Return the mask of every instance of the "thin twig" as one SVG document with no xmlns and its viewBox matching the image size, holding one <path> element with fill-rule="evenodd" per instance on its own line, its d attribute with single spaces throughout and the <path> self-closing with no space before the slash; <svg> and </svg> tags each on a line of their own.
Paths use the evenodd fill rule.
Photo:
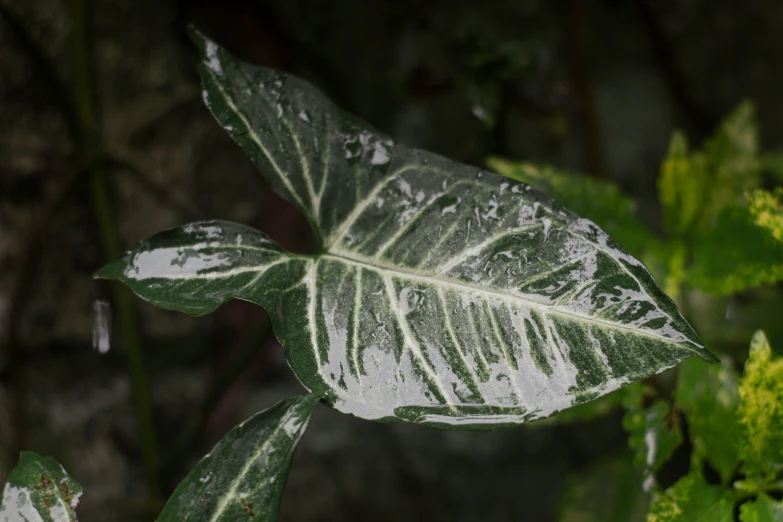
<svg viewBox="0 0 783 522">
<path fill-rule="evenodd" d="M 636 3 L 639 14 L 647 30 L 656 60 L 668 87 L 672 97 L 682 110 L 693 122 L 697 129 L 699 134 L 698 138 L 708 135 L 717 123 L 695 99 L 689 87 L 684 74 L 677 62 L 670 44 L 661 25 L 658 14 L 651 0 L 638 0 Z"/>
<path fill-rule="evenodd" d="M 560 9 L 563 23 L 572 81 L 576 96 L 581 127 L 581 143 L 585 171 L 595 177 L 602 177 L 606 175 L 605 169 L 606 165 L 603 134 L 595 98 L 595 92 L 590 67 L 591 36 L 588 3 L 583 0 L 560 0 Z"/>
<path fill-rule="evenodd" d="M 93 66 L 91 23 L 88 0 L 71 0 L 72 48 L 74 96 L 83 134 L 85 139 L 79 152 L 81 156 L 91 159 L 90 179 L 93 208 L 100 232 L 105 257 L 110 260 L 120 255 L 121 245 L 111 201 L 106 170 L 99 165 L 102 144 Z M 149 495 L 154 500 L 160 498 L 160 491 L 157 443 L 140 338 L 132 304 L 127 293 L 116 284 L 112 286 L 119 327 L 125 345 L 128 371 L 131 378 L 134 407 L 139 427 L 143 463 Z"/>
</svg>

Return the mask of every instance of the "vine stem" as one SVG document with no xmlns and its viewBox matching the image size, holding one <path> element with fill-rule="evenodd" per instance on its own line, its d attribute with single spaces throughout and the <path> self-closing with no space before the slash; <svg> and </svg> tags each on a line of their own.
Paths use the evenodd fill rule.
<svg viewBox="0 0 783 522">
<path fill-rule="evenodd" d="M 110 260 L 120 255 L 121 247 L 107 179 L 107 170 L 99 165 L 102 145 L 97 99 L 93 74 L 92 41 L 89 0 L 71 0 L 71 20 L 72 24 L 71 45 L 73 67 L 74 99 L 77 113 L 84 138 L 78 154 L 90 165 L 89 172 L 93 209 L 98 226 L 105 257 Z M 160 499 L 160 490 L 157 443 L 140 339 L 133 307 L 126 293 L 115 284 L 111 287 L 120 331 L 125 345 L 127 368 L 131 378 L 134 407 L 139 429 L 143 463 L 148 491 L 153 501 Z"/>
</svg>

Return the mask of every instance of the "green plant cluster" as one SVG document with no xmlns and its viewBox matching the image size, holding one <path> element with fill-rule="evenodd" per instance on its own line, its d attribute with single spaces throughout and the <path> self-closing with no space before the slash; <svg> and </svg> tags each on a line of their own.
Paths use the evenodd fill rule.
<svg viewBox="0 0 783 522">
<path fill-rule="evenodd" d="M 637 383 L 604 398 L 564 412 L 555 422 L 584 421 L 622 406 L 632 457 L 624 455 L 580 473 L 566 490 L 560 520 L 732 521 L 739 517 L 739 521 L 783 521 L 783 433 L 783 359 L 775 357 L 765 334 L 759 330 L 753 337 L 743 375 L 739 376 L 728 356 L 715 366 L 692 358 L 680 365 L 672 395 L 645 382 Z M 745 102 L 732 112 L 700 149 L 691 150 L 683 133 L 675 132 L 661 170 L 658 186 L 667 239 L 661 239 L 637 219 L 635 201 L 623 193 L 616 184 L 533 164 L 490 157 L 488 164 L 501 174 L 535 186 L 553 195 L 569 208 L 597 222 L 630 251 L 644 259 L 668 293 L 683 305 L 690 291 L 727 296 L 783 279 L 783 188 L 763 189 L 783 173 L 779 156 L 760 154 L 752 104 Z M 657 475 L 674 453 L 687 447 L 691 452 L 690 472 L 665 489 L 659 485 Z M 589 491 L 597 493 L 602 488 L 609 501 L 593 502 Z M 625 484 L 629 479 L 637 485 L 629 490 Z M 633 460 L 637 474 L 627 463 Z"/>
</svg>

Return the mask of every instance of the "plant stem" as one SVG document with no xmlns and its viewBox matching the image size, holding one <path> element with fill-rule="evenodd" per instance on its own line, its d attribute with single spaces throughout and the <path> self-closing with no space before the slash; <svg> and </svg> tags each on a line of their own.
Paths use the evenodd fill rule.
<svg viewBox="0 0 783 522">
<path fill-rule="evenodd" d="M 151 497 L 157 500 L 160 496 L 160 488 L 158 472 L 158 451 L 151 406 L 140 338 L 132 304 L 126 291 L 116 283 L 111 285 L 112 295 L 121 334 L 126 351 L 126 363 L 131 378 L 134 407 L 139 427 L 143 462 L 148 490 Z M 121 254 L 107 185 L 106 172 L 97 166 L 90 171 L 91 192 L 94 210 L 99 227 L 106 259 L 112 259 Z"/>
<path fill-rule="evenodd" d="M 71 0 L 73 80 L 74 84 L 74 99 L 84 138 L 79 154 L 91 165 L 89 173 L 93 208 L 100 232 L 104 254 L 107 259 L 113 259 L 121 253 L 120 243 L 111 202 L 106 170 L 99 165 L 102 146 L 96 94 L 92 68 L 92 42 L 88 0 Z M 126 293 L 115 284 L 112 288 L 115 308 L 117 313 L 119 328 L 125 345 L 128 371 L 131 377 L 134 406 L 139 426 L 142 456 L 148 491 L 153 500 L 160 497 L 158 453 L 151 406 L 139 334 L 132 305 Z"/>
</svg>

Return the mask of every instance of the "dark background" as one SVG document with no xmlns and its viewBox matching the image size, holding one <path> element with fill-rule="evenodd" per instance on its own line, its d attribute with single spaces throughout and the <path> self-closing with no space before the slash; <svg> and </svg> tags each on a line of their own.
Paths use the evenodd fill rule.
<svg viewBox="0 0 783 522">
<path fill-rule="evenodd" d="M 111 181 L 110 203 L 122 249 L 160 230 L 204 216 L 241 221 L 267 232 L 285 248 L 302 253 L 312 248 L 307 222 L 274 194 L 202 104 L 193 51 L 184 27 L 191 22 L 242 59 L 292 72 L 312 81 L 340 105 L 404 142 L 480 166 L 490 154 L 551 164 L 614 181 L 639 201 L 639 217 L 660 231 L 655 181 L 673 129 L 680 128 L 697 144 L 743 98 L 756 102 L 764 149 L 780 148 L 783 138 L 783 4 L 776 0 L 693 0 L 343 1 L 95 0 L 87 4 L 87 69 L 94 74 L 92 85 L 81 86 L 73 34 L 79 0 L 0 0 L 0 267 L 0 481 L 4 479 L 21 447 L 53 455 L 85 486 L 80 518 L 107 522 L 149 519 L 155 505 L 147 497 L 126 355 L 127 342 L 115 327 L 110 351 L 102 355 L 92 348 L 93 301 L 113 299 L 109 286 L 91 281 L 91 273 L 106 260 L 90 181 L 77 176 L 90 149 L 73 137 L 60 103 L 66 84 L 89 94 Z M 613 459 L 627 460 L 620 411 L 588 422 L 564 424 L 549 421 L 495 433 L 442 432 L 413 426 L 373 424 L 319 408 L 297 454 L 284 497 L 281 520 L 555 520 L 561 516 L 569 485 Z M 236 422 L 302 389 L 284 363 L 281 347 L 266 332 L 262 309 L 233 301 L 211 316 L 199 318 L 158 310 L 133 297 L 152 402 L 162 470 L 162 492 L 167 495 L 193 463 Z M 213 393 L 235 356 L 252 352 L 225 396 Z M 674 459 L 672 475 L 687 468 L 687 453 Z M 181 435 L 202 413 L 207 415 L 189 438 Z M 50 62 L 46 67 L 28 41 L 37 41 Z M 214 409 L 202 406 L 213 396 L 222 397 Z M 611 481 L 600 492 L 611 496 Z"/>
</svg>

